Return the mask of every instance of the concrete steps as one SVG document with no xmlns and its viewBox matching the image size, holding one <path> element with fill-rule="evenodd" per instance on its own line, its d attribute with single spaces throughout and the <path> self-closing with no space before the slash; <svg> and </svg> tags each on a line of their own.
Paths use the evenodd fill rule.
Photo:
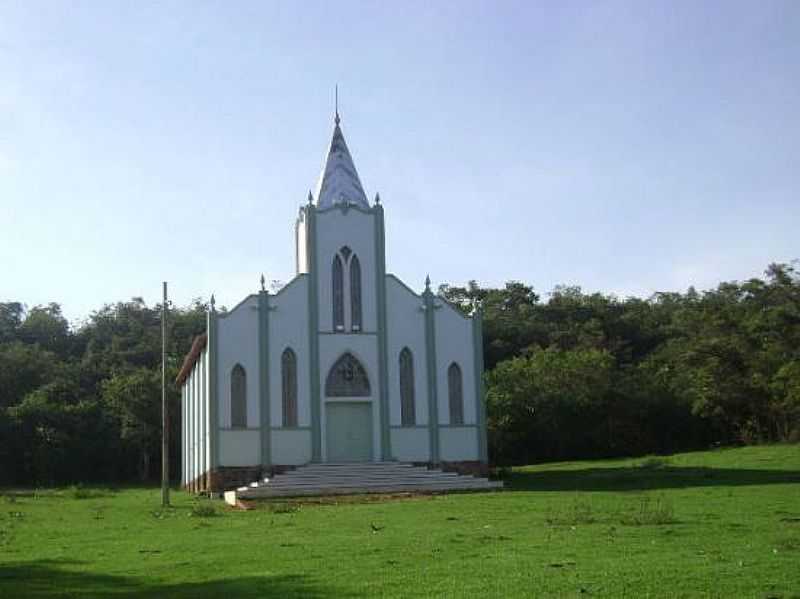
<svg viewBox="0 0 800 599">
<path fill-rule="evenodd" d="M 298 497 L 376 493 L 432 493 L 456 491 L 478 491 L 502 488 L 502 483 L 486 479 L 397 462 L 372 462 L 368 463 L 345 463 L 311 464 L 225 493 L 225 501 L 234 506 L 241 500 L 253 500 L 286 497 Z"/>
</svg>

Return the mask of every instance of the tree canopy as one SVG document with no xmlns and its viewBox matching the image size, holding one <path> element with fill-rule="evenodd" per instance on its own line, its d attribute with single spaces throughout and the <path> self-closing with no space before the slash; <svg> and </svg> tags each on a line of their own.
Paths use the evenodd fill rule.
<svg viewBox="0 0 800 599">
<path fill-rule="evenodd" d="M 800 276 L 792 265 L 772 264 L 763 278 L 724 283 L 706 292 L 658 293 L 649 298 L 620 298 L 561 285 L 544 296 L 522 282 L 512 281 L 501 288 L 442 286 L 439 293 L 467 313 L 479 303 L 484 311 L 484 347 L 491 460 L 503 464 L 675 451 L 725 444 L 800 440 Z M 0 303 L 0 484 L 39 484 L 146 479 L 158 474 L 149 466 L 160 459 L 160 306 L 149 306 L 139 297 L 103 307 L 76 329 L 70 329 L 57 302 L 28 309 L 20 302 Z M 168 380 L 172 381 L 194 337 L 205 330 L 206 305 L 197 300 L 190 306 L 169 311 Z M 179 391 L 171 385 L 167 394 L 172 412 L 172 472 L 177 475 L 179 460 Z"/>
</svg>

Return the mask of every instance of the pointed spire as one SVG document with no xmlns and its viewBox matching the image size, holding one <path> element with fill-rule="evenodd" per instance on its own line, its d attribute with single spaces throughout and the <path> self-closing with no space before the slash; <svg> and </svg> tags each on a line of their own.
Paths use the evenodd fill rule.
<svg viewBox="0 0 800 599">
<path fill-rule="evenodd" d="M 265 285 L 265 277 L 263 273 L 262 272 L 260 279 L 261 290 L 262 292 L 266 290 Z"/>
<path fill-rule="evenodd" d="M 212 313 L 214 310 L 215 312 L 215 306 L 216 302 L 214 294 L 212 292 L 210 299 L 210 305 Z"/>
<path fill-rule="evenodd" d="M 341 130 L 337 104 L 334 130 L 324 165 L 315 190 L 316 204 L 318 208 L 324 209 L 339 205 L 355 205 L 365 209 L 369 209 L 369 204 L 352 158 Z"/>
<path fill-rule="evenodd" d="M 309 205 L 313 204 L 314 199 L 311 190 L 309 190 L 307 200 Z"/>
<path fill-rule="evenodd" d="M 429 275 L 426 275 L 425 284 L 425 288 L 426 292 L 430 292 L 430 286 L 431 282 L 430 277 Z"/>
<path fill-rule="evenodd" d="M 376 205 L 380 205 L 381 201 L 379 193 L 376 192 L 375 199 L 375 203 Z"/>
<path fill-rule="evenodd" d="M 338 110 L 338 84 L 336 84 L 335 87 L 335 117 L 334 121 L 336 126 L 340 125 L 340 118 Z"/>
</svg>

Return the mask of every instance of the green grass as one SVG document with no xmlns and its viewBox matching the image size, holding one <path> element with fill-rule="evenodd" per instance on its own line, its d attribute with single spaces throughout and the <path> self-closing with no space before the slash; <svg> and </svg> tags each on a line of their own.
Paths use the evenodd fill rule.
<svg viewBox="0 0 800 599">
<path fill-rule="evenodd" d="M 433 596 L 437 597 L 586 596 L 623 597 L 800 597 L 800 446 L 784 445 L 683 454 L 665 458 L 563 463 L 515 469 L 510 477 L 510 491 L 374 501 L 345 500 L 318 504 L 279 503 L 244 513 L 179 492 L 173 493 L 174 508 L 160 509 L 158 489 L 125 489 L 117 491 L 83 487 L 39 492 L 2 491 L 0 502 L 0 597 L 293 597 Z"/>
</svg>

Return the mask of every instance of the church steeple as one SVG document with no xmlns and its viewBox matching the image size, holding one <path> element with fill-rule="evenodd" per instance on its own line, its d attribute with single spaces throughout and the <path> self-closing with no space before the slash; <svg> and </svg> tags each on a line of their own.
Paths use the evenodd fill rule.
<svg viewBox="0 0 800 599">
<path fill-rule="evenodd" d="M 314 195 L 316 199 L 316 204 L 319 209 L 324 209 L 343 204 L 352 204 L 366 209 L 370 207 L 341 130 L 337 98 L 337 104 L 334 121 L 335 125 L 331 142 L 321 174 Z"/>
</svg>

